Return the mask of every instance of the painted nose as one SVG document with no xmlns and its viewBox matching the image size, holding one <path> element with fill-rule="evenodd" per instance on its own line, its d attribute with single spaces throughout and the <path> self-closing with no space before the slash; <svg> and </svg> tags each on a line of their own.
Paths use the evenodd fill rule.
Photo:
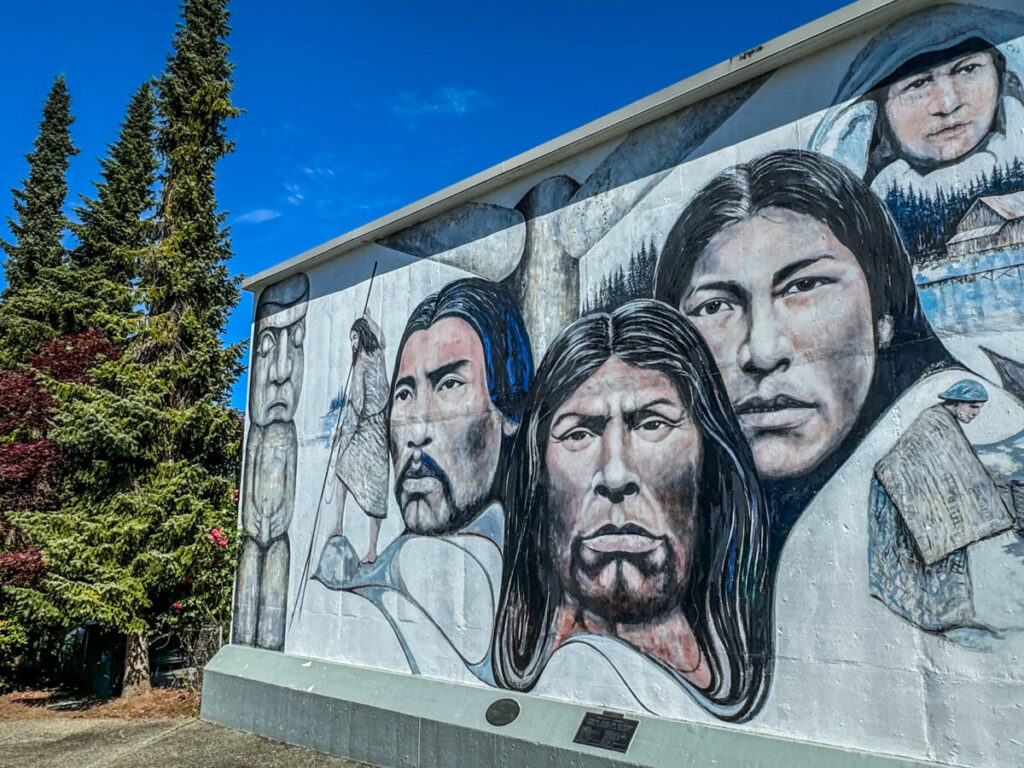
<svg viewBox="0 0 1024 768">
<path fill-rule="evenodd" d="M 628 437 L 627 431 L 616 420 L 609 423 L 602 437 L 602 463 L 594 479 L 594 490 L 595 494 L 608 500 L 614 504 L 620 504 L 639 493 L 638 479 L 630 464 Z"/>
<path fill-rule="evenodd" d="M 421 450 L 432 443 L 432 439 L 428 433 L 428 426 L 426 420 L 417 418 L 414 422 L 409 424 L 410 435 L 407 441 L 407 447 L 411 449 L 417 449 Z"/>
<path fill-rule="evenodd" d="M 632 482 L 628 482 L 620 487 L 612 487 L 602 484 L 598 484 L 595 489 L 596 494 L 607 499 L 614 504 L 623 503 L 627 497 L 635 495 L 639 493 L 639 488 L 637 484 Z"/>
<path fill-rule="evenodd" d="M 933 94 L 932 109 L 933 114 L 940 117 L 952 115 L 963 106 L 963 100 L 953 82 L 952 78 L 944 77 L 938 80 L 934 86 Z"/>
<path fill-rule="evenodd" d="M 751 306 L 747 336 L 740 348 L 738 361 L 741 369 L 745 374 L 759 380 L 776 371 L 788 369 L 792 361 L 792 345 L 787 330 L 779 320 L 770 301 Z"/>
<path fill-rule="evenodd" d="M 290 355 L 288 331 L 286 328 L 279 331 L 278 336 L 275 354 L 275 362 L 271 372 L 272 381 L 276 384 L 282 384 L 290 379 L 292 372 L 292 363 Z"/>
</svg>

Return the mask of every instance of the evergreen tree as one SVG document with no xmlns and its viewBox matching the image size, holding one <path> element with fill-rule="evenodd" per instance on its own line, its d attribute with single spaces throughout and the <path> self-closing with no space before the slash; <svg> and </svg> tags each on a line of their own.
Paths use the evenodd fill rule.
<svg viewBox="0 0 1024 768">
<path fill-rule="evenodd" d="M 158 135 L 158 148 L 166 164 L 157 221 L 159 244 L 145 255 L 141 265 L 140 286 L 149 321 L 144 359 L 160 367 L 159 377 L 168 384 L 171 402 L 182 405 L 207 399 L 222 400 L 239 372 L 240 346 L 224 347 L 219 340 L 229 313 L 239 299 L 238 281 L 230 278 L 225 264 L 230 255 L 230 244 L 224 224 L 225 214 L 217 211 L 214 186 L 216 163 L 234 148 L 225 136 L 225 122 L 241 112 L 230 103 L 232 65 L 227 58 L 228 13 L 226 0 L 187 0 L 167 68 L 157 83 L 162 122 Z"/>
<path fill-rule="evenodd" d="M 94 619 L 127 636 L 124 694 L 143 692 L 149 688 L 148 642 L 154 633 L 195 622 L 227 624 L 233 573 L 232 548 L 224 531 L 235 529 L 237 472 L 240 462 L 240 419 L 227 403 L 228 389 L 240 371 L 241 344 L 223 348 L 220 338 L 229 312 L 238 300 L 238 284 L 227 272 L 230 244 L 214 191 L 216 163 L 233 148 L 225 135 L 225 122 L 239 113 L 230 103 L 232 65 L 228 61 L 226 0 L 186 0 L 164 74 L 156 82 L 158 112 L 157 148 L 164 165 L 150 245 L 146 225 L 113 231 L 106 215 L 83 216 L 82 247 L 74 256 L 81 265 L 108 264 L 112 274 L 121 274 L 133 244 L 141 244 L 134 302 L 146 313 L 121 350 L 110 347 L 77 355 L 86 361 L 80 375 L 68 376 L 61 367 L 41 366 L 61 407 L 50 436 L 67 458 L 66 505 L 46 514 L 27 514 L 16 520 L 38 541 L 45 541 L 46 575 L 37 586 L 9 589 L 26 609 L 57 623 Z M 96 202 L 85 206 L 94 213 L 130 198 L 138 209 L 140 197 L 114 195 L 113 152 Z M 131 120 L 131 112 L 122 131 L 122 144 L 129 125 L 143 126 L 145 119 Z M 101 340 L 75 340 L 75 349 Z"/>
<path fill-rule="evenodd" d="M 69 224 L 63 210 L 67 192 L 66 173 L 72 156 L 79 151 L 72 143 L 70 128 L 73 121 L 70 96 L 63 75 L 55 80 L 45 103 L 39 132 L 32 151 L 26 155 L 29 166 L 28 178 L 23 181 L 21 189 L 12 189 L 15 216 L 8 219 L 14 241 L 0 241 L 7 258 L 4 267 L 7 285 L 3 292 L 0 316 L 0 359 L 8 368 L 20 363 L 22 354 L 35 349 L 41 341 L 54 335 L 54 317 L 60 313 L 63 302 L 61 291 L 51 284 L 66 255 L 63 239 Z"/>
<path fill-rule="evenodd" d="M 61 329 L 66 333 L 76 333 L 86 328 L 103 328 L 116 337 L 123 334 L 123 318 L 133 316 L 133 283 L 136 273 L 136 261 L 141 251 L 152 239 L 152 222 L 143 217 L 155 204 L 154 185 L 159 164 L 155 149 L 155 99 L 151 87 L 147 82 L 133 95 L 116 141 L 110 145 L 108 156 L 101 160 L 100 180 L 95 182 L 96 197 L 92 199 L 82 196 L 82 204 L 75 210 L 80 223 L 71 227 L 80 242 L 70 255 L 71 266 L 87 288 L 86 292 L 94 301 L 89 317 L 81 319 L 79 326 Z"/>
<path fill-rule="evenodd" d="M 66 172 L 72 156 L 79 151 L 72 143 L 69 129 L 73 121 L 70 111 L 71 102 L 64 77 L 59 75 L 55 80 L 44 106 L 43 117 L 33 151 L 27 154 L 29 174 L 21 189 L 12 189 L 16 218 L 9 218 L 9 224 L 17 242 L 2 241 L 2 247 L 8 258 L 4 268 L 8 285 L 4 292 L 4 297 L 23 289 L 36 278 L 40 267 L 52 267 L 60 264 L 65 253 L 62 237 L 69 224 L 63 212 L 63 207 L 67 194 Z"/>
</svg>

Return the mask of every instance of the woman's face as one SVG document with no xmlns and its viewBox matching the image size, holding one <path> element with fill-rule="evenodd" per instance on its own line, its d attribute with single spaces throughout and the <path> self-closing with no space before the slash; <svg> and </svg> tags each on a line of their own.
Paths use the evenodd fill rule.
<svg viewBox="0 0 1024 768">
<path fill-rule="evenodd" d="M 855 255 L 841 243 L 827 225 L 810 216 L 779 208 L 768 208 L 751 218 L 731 225 L 713 237 L 697 261 L 679 308 L 695 325 L 713 353 L 760 475 L 769 478 L 797 477 L 808 473 L 830 454 L 850 432 L 864 404 L 873 378 L 876 358 L 876 334 L 867 279 Z"/>
<path fill-rule="evenodd" d="M 915 74 L 898 81 L 888 88 L 885 101 L 885 116 L 901 151 L 912 160 L 934 163 L 942 163 L 958 159 L 978 146 L 989 133 L 998 107 L 1000 78 L 992 53 L 984 51 L 960 57 L 952 61 Z"/>
</svg>

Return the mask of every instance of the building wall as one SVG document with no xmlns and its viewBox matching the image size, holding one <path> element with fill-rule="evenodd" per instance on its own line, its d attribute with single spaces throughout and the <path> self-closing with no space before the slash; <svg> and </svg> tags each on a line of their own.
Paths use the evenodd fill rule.
<svg viewBox="0 0 1024 768">
<path fill-rule="evenodd" d="M 1012 363 L 1024 359 L 1020 270 L 1007 263 L 935 261 L 977 197 L 1024 189 L 1024 16 L 1014 3 L 937 4 L 698 103 L 446 213 L 267 287 L 258 298 L 253 338 L 234 641 L 316 658 L 871 751 L 972 766 L 1020 764 L 1019 714 L 1024 703 L 1024 542 L 1020 537 L 1024 472 L 1024 387 Z"/>
</svg>

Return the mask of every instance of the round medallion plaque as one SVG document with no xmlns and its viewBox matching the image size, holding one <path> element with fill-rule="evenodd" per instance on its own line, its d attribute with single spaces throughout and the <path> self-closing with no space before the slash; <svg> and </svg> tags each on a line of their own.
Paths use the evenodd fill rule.
<svg viewBox="0 0 1024 768">
<path fill-rule="evenodd" d="M 485 715 L 486 719 L 491 725 L 500 726 L 506 725 L 514 721 L 518 716 L 520 712 L 520 706 L 516 701 L 510 698 L 504 698 L 495 701 L 488 706 Z"/>
</svg>

